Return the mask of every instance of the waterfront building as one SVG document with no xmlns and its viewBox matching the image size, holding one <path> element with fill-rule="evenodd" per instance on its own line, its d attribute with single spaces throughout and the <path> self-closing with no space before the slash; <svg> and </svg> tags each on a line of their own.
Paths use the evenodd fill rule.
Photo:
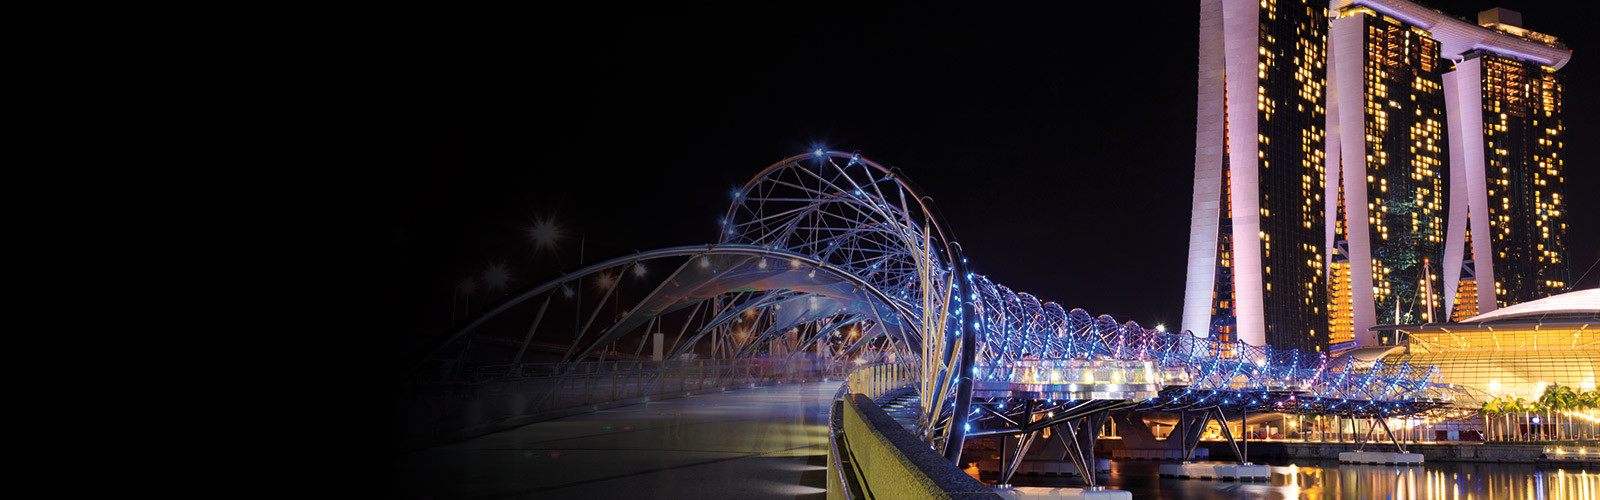
<svg viewBox="0 0 1600 500">
<path fill-rule="evenodd" d="M 1600 364 L 1600 289 L 1585 289 L 1506 307 L 1457 322 L 1402 326 L 1386 325 L 1374 328 L 1374 332 L 1397 347 L 1382 360 L 1386 365 L 1436 366 L 1440 371 L 1434 381 L 1481 390 L 1491 396 L 1536 400 L 1547 385 L 1563 385 L 1582 390 L 1595 389 L 1595 372 Z"/>
<path fill-rule="evenodd" d="M 1403 0 L 1334 0 L 1325 11 L 1302 2 L 1201 1 L 1195 180 L 1183 327 L 1197 333 L 1308 351 L 1380 345 L 1372 328 L 1380 323 L 1411 324 L 1462 319 L 1565 291 L 1569 281 L 1564 240 L 1562 84 L 1556 72 L 1570 60 L 1570 51 L 1552 37 L 1521 28 L 1520 14 L 1500 8 L 1480 13 L 1476 24 Z"/>
<path fill-rule="evenodd" d="M 1561 85 L 1555 73 L 1570 57 L 1570 51 L 1552 37 L 1520 28 L 1520 14 L 1503 9 L 1483 11 L 1477 25 L 1404 0 L 1335 0 L 1330 7 L 1328 153 L 1330 215 L 1329 247 L 1347 249 L 1350 267 L 1330 281 L 1334 297 L 1349 300 L 1349 321 L 1330 323 L 1335 341 L 1345 338 L 1365 347 L 1378 344 L 1371 328 L 1379 323 L 1416 324 L 1463 318 L 1565 291 L 1568 279 L 1560 201 Z"/>
<path fill-rule="evenodd" d="M 1460 172 L 1462 188 L 1452 191 L 1452 221 L 1445 257 L 1449 278 L 1444 285 L 1452 307 L 1459 302 L 1466 311 L 1481 313 L 1563 292 L 1571 286 L 1565 241 L 1567 229 L 1563 153 L 1566 137 L 1562 114 L 1563 80 L 1557 71 L 1568 62 L 1570 51 L 1553 37 L 1521 28 L 1517 13 L 1496 9 L 1479 15 L 1480 25 L 1494 29 L 1508 50 L 1485 50 L 1468 53 L 1445 82 L 1455 92 L 1456 119 L 1452 124 L 1452 136 L 1459 130 L 1462 144 L 1452 147 L 1452 170 Z"/>
<path fill-rule="evenodd" d="M 1327 349 L 1327 294 L 1324 246 L 1324 108 L 1326 3 L 1300 0 L 1201 0 L 1195 178 L 1183 328 L 1198 334 L 1304 351 Z"/>
</svg>

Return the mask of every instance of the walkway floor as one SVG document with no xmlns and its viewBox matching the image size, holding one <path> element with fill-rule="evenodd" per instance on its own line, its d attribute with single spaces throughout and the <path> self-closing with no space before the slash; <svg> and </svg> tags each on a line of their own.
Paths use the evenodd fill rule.
<svg viewBox="0 0 1600 500">
<path fill-rule="evenodd" d="M 821 383 L 785 384 L 641 404 L 542 422 L 466 441 L 393 457 L 386 464 L 386 498 L 427 499 L 577 498 L 593 500 L 614 498 L 689 499 L 749 498 L 824 498 L 827 444 L 826 422 L 830 403 L 841 381 Z"/>
</svg>

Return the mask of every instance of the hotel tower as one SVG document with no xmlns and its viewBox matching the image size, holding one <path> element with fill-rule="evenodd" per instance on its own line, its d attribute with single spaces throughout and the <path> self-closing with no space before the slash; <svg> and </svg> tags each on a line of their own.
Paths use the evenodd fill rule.
<svg viewBox="0 0 1600 500">
<path fill-rule="evenodd" d="M 1404 0 L 1334 0 L 1331 5 L 1309 2 L 1202 0 L 1195 183 L 1183 329 L 1303 352 L 1379 344 L 1371 326 L 1448 321 L 1562 292 L 1569 281 L 1563 239 L 1561 82 L 1556 73 L 1571 56 L 1554 38 L 1521 28 L 1520 15 L 1500 8 L 1482 12 L 1476 25 Z"/>
</svg>

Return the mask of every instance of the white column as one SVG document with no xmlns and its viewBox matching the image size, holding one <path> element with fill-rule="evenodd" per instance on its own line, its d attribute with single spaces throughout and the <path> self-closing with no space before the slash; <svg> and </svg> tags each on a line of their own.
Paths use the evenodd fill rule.
<svg viewBox="0 0 1600 500">
<path fill-rule="evenodd" d="M 1223 112 L 1223 34 L 1221 0 L 1201 0 L 1200 17 L 1198 87 L 1196 125 L 1195 168 L 1187 273 L 1181 329 L 1190 331 L 1199 336 L 1208 336 L 1214 287 L 1221 190 L 1221 169 L 1224 133 Z"/>
<path fill-rule="evenodd" d="M 1237 320 L 1237 339 L 1249 344 L 1260 345 L 1266 344 L 1264 318 L 1262 257 L 1259 212 L 1260 207 L 1258 141 L 1257 76 L 1260 41 L 1259 1 L 1254 0 L 1223 0 L 1224 66 L 1229 79 L 1227 87 L 1231 191 L 1231 214 L 1233 238 L 1234 286 Z"/>
<path fill-rule="evenodd" d="M 1369 226 L 1368 219 L 1365 144 L 1364 85 L 1365 36 L 1364 29 L 1366 15 L 1358 14 L 1334 20 L 1330 22 L 1328 81 L 1330 88 L 1337 88 L 1338 96 L 1337 103 L 1330 93 L 1328 114 L 1338 113 L 1340 155 L 1328 157 L 1329 164 L 1337 166 L 1342 159 L 1341 178 L 1343 178 L 1347 236 L 1349 243 L 1352 298 L 1353 337 L 1359 347 L 1378 345 L 1377 335 L 1369 329 L 1376 325 Z"/>
<path fill-rule="evenodd" d="M 1458 164 L 1452 159 L 1452 177 L 1460 176 L 1465 183 L 1468 209 L 1476 213 L 1469 222 L 1473 236 L 1473 250 L 1477 284 L 1478 314 L 1494 311 L 1497 307 L 1494 283 L 1495 279 L 1492 222 L 1488 206 L 1485 149 L 1483 129 L 1482 68 L 1480 59 L 1469 59 L 1456 64 L 1453 91 L 1447 86 L 1447 125 L 1452 134 L 1451 157 L 1461 157 L 1460 170 L 1456 170 Z M 1454 141 L 1457 127 L 1462 140 Z"/>
<path fill-rule="evenodd" d="M 1448 214 L 1443 266 L 1444 298 L 1447 320 L 1453 312 L 1455 295 L 1459 287 L 1459 276 L 1465 253 L 1464 245 L 1467 217 L 1469 207 L 1465 175 L 1465 165 L 1464 132 L 1457 117 L 1458 111 L 1456 104 L 1459 93 L 1456 70 L 1440 75 L 1447 109 L 1448 169 L 1449 184 L 1448 201 Z"/>
<path fill-rule="evenodd" d="M 1340 95 L 1339 86 L 1331 84 L 1336 80 L 1337 72 L 1333 64 L 1336 47 L 1331 43 L 1326 43 L 1327 60 L 1324 90 L 1325 108 L 1324 146 L 1325 150 L 1324 162 L 1325 178 L 1324 205 L 1325 213 L 1324 282 L 1328 284 L 1330 297 L 1333 284 L 1332 263 L 1337 241 L 1337 214 L 1339 202 L 1339 180 L 1342 173 L 1340 164 L 1341 144 L 1340 116 L 1337 110 Z"/>
</svg>

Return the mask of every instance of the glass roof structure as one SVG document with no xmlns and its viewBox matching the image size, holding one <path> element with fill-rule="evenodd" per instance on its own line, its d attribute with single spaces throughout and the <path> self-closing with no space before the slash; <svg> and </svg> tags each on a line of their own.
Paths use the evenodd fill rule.
<svg viewBox="0 0 1600 500">
<path fill-rule="evenodd" d="M 1437 366 L 1441 372 L 1439 382 L 1470 388 L 1476 394 L 1536 399 L 1547 385 L 1558 384 L 1584 390 L 1595 389 L 1595 368 L 1600 365 L 1600 289 L 1586 289 L 1495 310 L 1458 323 L 1378 326 L 1373 329 L 1403 333 L 1404 349 L 1387 355 L 1385 362 Z"/>
</svg>

